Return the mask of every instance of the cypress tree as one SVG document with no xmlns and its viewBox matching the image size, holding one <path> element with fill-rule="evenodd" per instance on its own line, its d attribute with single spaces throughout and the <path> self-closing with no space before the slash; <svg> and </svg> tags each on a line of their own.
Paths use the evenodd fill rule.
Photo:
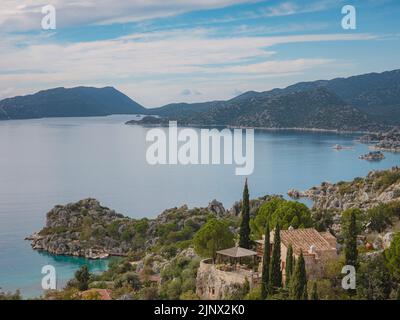
<svg viewBox="0 0 400 320">
<path fill-rule="evenodd" d="M 285 281 L 285 285 L 287 288 L 290 282 L 290 279 L 293 273 L 294 261 L 293 252 L 293 248 L 291 244 L 289 244 L 287 251 L 286 259 L 285 276 L 286 276 Z"/>
<path fill-rule="evenodd" d="M 319 300 L 317 287 L 317 283 L 315 282 L 314 281 L 311 295 L 310 300 Z"/>
<path fill-rule="evenodd" d="M 281 250 L 280 231 L 280 227 L 278 222 L 275 229 L 274 238 L 274 242 L 272 254 L 270 273 L 270 287 L 274 289 L 282 287 L 282 283 L 281 260 Z"/>
<path fill-rule="evenodd" d="M 246 178 L 244 189 L 243 191 L 242 212 L 242 216 L 240 228 L 240 231 L 239 246 L 243 248 L 250 249 L 250 228 L 249 224 L 250 220 L 249 194 L 247 180 Z"/>
<path fill-rule="evenodd" d="M 350 221 L 346 236 L 345 243 L 345 261 L 346 265 L 350 265 L 355 267 L 356 269 L 357 265 L 357 259 L 358 255 L 357 246 L 357 232 L 356 219 L 356 215 L 354 211 L 352 211 L 350 217 Z"/>
<path fill-rule="evenodd" d="M 302 251 L 296 263 L 295 269 L 293 274 L 291 283 L 290 288 L 290 298 L 294 300 L 307 300 L 307 280 L 306 276 L 305 263 L 303 255 Z"/>
<path fill-rule="evenodd" d="M 267 298 L 269 291 L 269 284 L 270 262 L 270 233 L 269 222 L 267 222 L 265 230 L 264 249 L 263 258 L 262 273 L 261 294 L 261 299 L 264 300 Z"/>
<path fill-rule="evenodd" d="M 81 291 L 84 291 L 88 289 L 89 279 L 90 281 L 90 275 L 89 270 L 87 265 L 83 265 L 82 267 L 75 272 L 75 278 L 77 282 L 78 289 Z"/>
</svg>

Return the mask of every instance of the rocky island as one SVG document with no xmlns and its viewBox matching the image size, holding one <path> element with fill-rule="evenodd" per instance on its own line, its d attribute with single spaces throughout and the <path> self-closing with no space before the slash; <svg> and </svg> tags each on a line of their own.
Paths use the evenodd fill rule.
<svg viewBox="0 0 400 320">
<path fill-rule="evenodd" d="M 145 116 L 141 119 L 137 120 L 131 120 L 126 122 L 125 124 L 130 125 L 139 125 L 156 126 L 169 123 L 165 119 L 155 116 Z"/>
<path fill-rule="evenodd" d="M 379 161 L 385 159 L 385 157 L 383 153 L 379 151 L 372 151 L 368 153 L 360 156 L 359 159 L 363 160 L 372 161 Z"/>
</svg>

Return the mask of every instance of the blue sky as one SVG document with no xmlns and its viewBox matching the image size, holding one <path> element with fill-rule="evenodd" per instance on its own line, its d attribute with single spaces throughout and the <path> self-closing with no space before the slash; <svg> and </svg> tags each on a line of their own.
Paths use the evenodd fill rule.
<svg viewBox="0 0 400 320">
<path fill-rule="evenodd" d="M 325 79 L 400 68 L 398 56 L 400 52 L 400 0 L 357 0 L 353 1 L 329 0 L 248 1 L 244 0 L 112 0 L 27 0 L 3 0 L 0 16 L 0 98 L 35 92 L 39 90 L 60 86 L 71 87 L 81 85 L 101 87 L 111 85 L 145 106 L 154 107 L 173 102 L 192 102 L 231 98 L 248 90 L 262 91 L 277 87 L 282 87 L 301 81 Z M 42 17 L 41 8 L 50 3 L 56 8 L 57 30 L 42 30 L 40 26 Z M 343 5 L 354 5 L 357 13 L 357 30 L 344 30 L 341 26 Z"/>
</svg>

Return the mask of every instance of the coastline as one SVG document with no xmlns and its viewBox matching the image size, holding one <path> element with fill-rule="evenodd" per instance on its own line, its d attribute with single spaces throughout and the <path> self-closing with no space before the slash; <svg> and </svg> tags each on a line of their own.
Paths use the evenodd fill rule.
<svg viewBox="0 0 400 320">
<path fill-rule="evenodd" d="M 380 131 L 373 131 L 351 130 L 330 129 L 316 128 L 290 127 L 260 127 L 240 126 L 224 125 L 220 124 L 206 125 L 192 124 L 188 124 L 180 125 L 180 127 L 190 128 L 188 127 L 197 128 L 217 128 L 240 129 L 252 129 L 262 131 L 283 131 L 306 132 L 314 132 L 316 133 L 321 132 L 341 134 L 376 134 Z M 146 124 L 138 122 L 139 123 L 129 123 L 129 121 L 124 124 L 129 125 L 138 125 L 144 127 L 149 127 L 154 128 L 158 127 L 163 128 L 167 128 L 170 126 L 164 123 L 154 124 Z"/>
</svg>

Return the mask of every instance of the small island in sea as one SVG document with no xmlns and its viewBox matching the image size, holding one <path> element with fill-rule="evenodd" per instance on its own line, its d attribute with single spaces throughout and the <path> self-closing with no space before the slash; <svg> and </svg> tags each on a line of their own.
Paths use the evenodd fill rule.
<svg viewBox="0 0 400 320">
<path fill-rule="evenodd" d="M 359 156 L 359 159 L 363 160 L 372 161 L 379 161 L 385 159 L 385 157 L 383 153 L 379 151 L 371 151 L 366 154 Z"/>
</svg>

